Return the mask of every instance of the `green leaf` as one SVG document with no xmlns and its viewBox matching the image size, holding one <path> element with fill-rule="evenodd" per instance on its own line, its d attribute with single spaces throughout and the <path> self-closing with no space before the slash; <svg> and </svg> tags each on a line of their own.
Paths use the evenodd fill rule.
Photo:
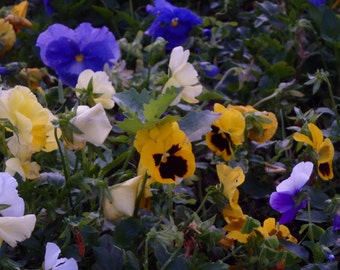
<svg viewBox="0 0 340 270">
<path fill-rule="evenodd" d="M 313 241 L 304 241 L 302 244 L 307 247 L 312 251 L 314 259 L 315 262 L 318 263 L 323 262 L 325 258 L 325 255 L 323 251 L 322 250 L 322 246 L 320 244 L 312 242 Z"/>
<path fill-rule="evenodd" d="M 143 89 L 139 94 L 135 89 L 131 89 L 131 90 L 124 91 L 119 93 L 116 93 L 113 97 L 114 100 L 121 109 L 125 112 L 129 112 L 136 113 L 141 120 L 144 120 L 143 109 L 144 104 L 150 103 L 149 102 L 151 98 L 147 90 Z"/>
<path fill-rule="evenodd" d="M 159 119 L 161 116 L 167 109 L 176 97 L 179 94 L 173 91 L 169 91 L 165 93 L 160 95 L 157 99 L 151 99 L 149 103 L 143 105 L 144 111 L 144 115 L 147 121 L 151 121 Z"/>
<path fill-rule="evenodd" d="M 309 254 L 307 250 L 302 246 L 291 242 L 283 239 L 279 239 L 280 242 L 284 247 L 297 256 L 307 261 L 309 256 Z"/>
<path fill-rule="evenodd" d="M 214 122 L 220 118 L 220 114 L 217 114 L 213 112 L 206 110 L 204 111 L 197 112 L 195 111 L 191 111 L 181 119 L 178 123 L 182 131 L 186 134 L 190 141 L 194 141 L 201 140 L 203 135 L 204 135 L 211 130 L 211 126 Z"/>
<path fill-rule="evenodd" d="M 221 261 L 217 261 L 217 262 L 204 263 L 200 265 L 196 266 L 199 267 L 196 269 L 201 270 L 225 270 L 229 269 L 229 265 Z"/>
<path fill-rule="evenodd" d="M 255 229 L 261 226 L 260 222 L 257 220 L 251 217 L 247 216 L 246 221 L 242 228 L 241 233 L 245 234 L 249 234 L 250 233 Z"/>
</svg>

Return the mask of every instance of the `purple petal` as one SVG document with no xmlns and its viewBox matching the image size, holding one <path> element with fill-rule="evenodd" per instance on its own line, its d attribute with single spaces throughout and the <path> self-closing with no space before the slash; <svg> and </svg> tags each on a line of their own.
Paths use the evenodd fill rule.
<svg viewBox="0 0 340 270">
<path fill-rule="evenodd" d="M 277 192 L 273 192 L 270 197 L 270 201 L 269 202 L 272 208 L 277 211 L 281 213 L 282 213 L 294 208 L 295 203 L 292 196 L 290 194 Z"/>
<path fill-rule="evenodd" d="M 288 211 L 282 214 L 282 215 L 279 221 L 280 224 L 285 224 L 291 222 L 295 217 L 297 213 L 297 210 L 293 208 Z"/>
<path fill-rule="evenodd" d="M 340 230 L 340 213 L 338 214 L 337 212 L 334 216 L 333 221 L 333 231 Z"/>
<path fill-rule="evenodd" d="M 58 37 L 62 36 L 71 40 L 74 40 L 74 31 L 71 29 L 61 24 L 54 24 L 50 26 L 47 29 L 39 35 L 36 44 L 36 46 L 40 47 L 40 56 L 42 60 L 45 65 L 49 65 L 47 63 L 49 62 L 46 57 L 46 51 L 49 44 L 55 40 L 57 36 Z"/>
</svg>

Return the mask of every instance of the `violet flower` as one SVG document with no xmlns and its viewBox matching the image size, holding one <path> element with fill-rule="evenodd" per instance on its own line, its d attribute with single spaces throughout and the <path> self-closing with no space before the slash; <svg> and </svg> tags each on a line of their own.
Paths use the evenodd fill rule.
<svg viewBox="0 0 340 270">
<path fill-rule="evenodd" d="M 55 70 L 60 79 L 63 83 L 72 87 L 76 85 L 79 74 L 86 69 L 90 69 L 94 71 L 102 71 L 105 64 L 119 59 L 120 55 L 119 47 L 113 34 L 105 26 L 101 28 L 95 28 L 89 23 L 82 23 L 74 30 L 67 27 L 61 24 L 54 24 L 49 27 L 39 35 L 36 45 L 40 48 L 40 57 L 45 65 Z"/>
<path fill-rule="evenodd" d="M 289 178 L 281 182 L 276 188 L 276 192 L 273 192 L 270 197 L 270 204 L 273 209 L 283 214 L 282 215 L 279 221 L 280 224 L 285 224 L 291 222 L 295 217 L 298 211 L 306 206 L 307 202 L 307 198 L 301 201 L 297 200 L 297 198 L 300 193 L 302 189 L 308 181 L 313 170 L 313 162 L 300 162 L 294 167 L 292 172 Z"/>
<path fill-rule="evenodd" d="M 179 8 L 172 5 L 165 0 L 154 0 L 154 6 L 148 4 L 146 8 L 148 12 L 154 15 L 158 16 L 147 30 L 145 34 L 151 35 L 155 38 L 160 37 L 164 38 L 168 42 L 165 49 L 171 50 L 175 47 L 181 45 L 187 41 L 190 32 L 195 25 L 202 24 L 202 19 L 198 16 L 189 10 L 185 8 Z"/>
<path fill-rule="evenodd" d="M 333 231 L 335 231 L 340 230 L 340 208 L 339 206 L 334 216 L 333 221 Z"/>
<path fill-rule="evenodd" d="M 320 6 L 325 4 L 327 1 L 328 0 L 309 0 L 310 3 L 316 6 Z"/>
</svg>

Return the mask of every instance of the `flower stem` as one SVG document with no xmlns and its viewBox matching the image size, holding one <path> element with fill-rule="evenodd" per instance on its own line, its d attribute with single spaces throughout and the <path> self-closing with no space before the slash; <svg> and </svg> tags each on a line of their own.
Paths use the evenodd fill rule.
<svg viewBox="0 0 340 270">
<path fill-rule="evenodd" d="M 60 143 L 60 142 L 58 138 L 57 129 L 58 128 L 54 128 L 54 136 L 57 144 L 61 159 L 64 173 L 66 181 L 66 183 L 68 182 L 67 180 L 69 179 L 70 175 L 67 164 L 65 157 L 67 154 L 65 156 Z"/>
<path fill-rule="evenodd" d="M 310 201 L 309 199 L 307 204 L 308 210 L 308 219 L 309 225 L 308 230 L 310 238 L 310 239 L 314 244 L 314 238 L 313 229 L 310 228 L 312 228 L 311 225 L 312 227 L 311 214 L 311 210 Z"/>
</svg>

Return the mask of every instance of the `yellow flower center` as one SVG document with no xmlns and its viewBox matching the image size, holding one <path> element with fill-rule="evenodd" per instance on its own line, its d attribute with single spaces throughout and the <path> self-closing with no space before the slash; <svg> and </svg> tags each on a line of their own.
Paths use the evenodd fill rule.
<svg viewBox="0 0 340 270">
<path fill-rule="evenodd" d="M 174 27 L 176 27 L 178 25 L 179 21 L 179 19 L 177 18 L 173 18 L 171 22 L 171 26 Z"/>
<path fill-rule="evenodd" d="M 75 56 L 76 61 L 78 62 L 82 62 L 83 60 L 83 55 L 81 54 L 79 54 Z"/>
</svg>

